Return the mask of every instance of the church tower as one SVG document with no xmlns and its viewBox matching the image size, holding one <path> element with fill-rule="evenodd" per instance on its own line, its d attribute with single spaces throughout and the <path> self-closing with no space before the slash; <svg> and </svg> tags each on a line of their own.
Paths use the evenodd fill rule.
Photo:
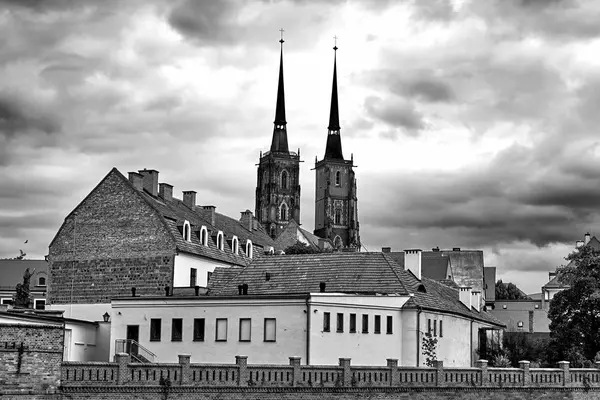
<svg viewBox="0 0 600 400">
<path fill-rule="evenodd" d="M 279 76 L 274 127 L 270 151 L 260 154 L 257 175 L 256 200 L 255 214 L 266 230 L 273 238 L 277 237 L 292 218 L 300 225 L 300 192 L 299 173 L 300 153 L 289 152 L 286 123 L 283 68 L 283 37 L 281 40 Z"/>
<path fill-rule="evenodd" d="M 324 158 L 320 161 L 315 160 L 316 181 L 315 202 L 315 227 L 314 234 L 322 238 L 331 239 L 335 248 L 359 251 L 361 246 L 359 232 L 355 173 L 353 169 L 353 157 L 349 160 L 345 160 L 343 156 L 340 131 L 338 104 L 336 56 L 338 47 L 334 45 L 334 66 L 330 113 L 326 148 Z"/>
</svg>

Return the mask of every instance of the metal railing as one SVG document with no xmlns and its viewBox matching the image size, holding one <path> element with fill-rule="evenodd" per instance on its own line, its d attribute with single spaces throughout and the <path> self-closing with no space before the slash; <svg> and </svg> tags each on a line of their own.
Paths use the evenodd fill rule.
<svg viewBox="0 0 600 400">
<path fill-rule="evenodd" d="M 115 353 L 126 353 L 130 355 L 133 360 L 142 363 L 153 363 L 158 361 L 156 355 L 146 348 L 140 345 L 137 341 L 130 339 L 117 339 L 115 342 Z"/>
</svg>

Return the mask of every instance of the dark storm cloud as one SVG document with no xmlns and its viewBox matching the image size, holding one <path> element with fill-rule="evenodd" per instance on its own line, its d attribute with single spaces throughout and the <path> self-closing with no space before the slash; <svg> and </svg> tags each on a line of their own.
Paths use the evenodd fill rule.
<svg viewBox="0 0 600 400">
<path fill-rule="evenodd" d="M 391 127 L 401 129 L 401 131 L 411 136 L 417 136 L 421 130 L 425 129 L 426 125 L 423 119 L 423 115 L 415 108 L 414 104 L 399 98 L 393 98 L 384 99 L 372 96 L 365 99 L 364 106 L 366 113 L 372 118 L 376 119 L 385 123 Z M 390 138 L 394 138 L 397 133 L 386 133 L 385 137 Z"/>
<path fill-rule="evenodd" d="M 27 134 L 34 132 L 56 133 L 60 128 L 58 122 L 50 115 L 39 109 L 33 105 L 29 104 L 6 92 L 0 92 L 0 136 L 11 137 L 20 134 Z"/>
</svg>

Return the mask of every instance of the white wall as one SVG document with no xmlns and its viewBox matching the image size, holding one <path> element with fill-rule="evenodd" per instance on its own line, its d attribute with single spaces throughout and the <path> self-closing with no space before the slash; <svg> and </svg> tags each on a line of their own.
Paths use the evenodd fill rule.
<svg viewBox="0 0 600 400">
<path fill-rule="evenodd" d="M 310 364 L 323 365 L 337 365 L 340 358 L 351 358 L 354 365 L 385 365 L 387 357 L 402 360 L 402 333 L 401 308 L 408 299 L 408 296 L 354 296 L 317 293 L 311 295 L 309 312 L 311 317 L 310 354 Z M 323 332 L 323 321 L 325 312 L 330 312 L 330 332 Z M 344 332 L 337 332 L 337 313 L 342 313 L 344 320 Z M 362 333 L 362 314 L 369 315 L 369 326 L 368 333 Z M 386 334 L 386 316 L 393 316 L 393 334 Z M 374 333 L 375 323 L 375 315 L 381 315 L 381 334 Z M 350 333 L 350 314 L 356 314 L 356 333 Z"/>
<path fill-rule="evenodd" d="M 174 287 L 190 287 L 190 272 L 191 268 L 197 268 L 197 285 L 203 287 L 207 287 L 207 280 L 208 272 L 213 272 L 216 267 L 230 267 L 229 264 L 206 258 L 201 258 L 197 256 L 191 256 L 184 253 L 176 254 L 174 261 Z M 224 251 L 228 251 L 226 248 Z"/>
<path fill-rule="evenodd" d="M 435 337 L 438 341 L 437 352 L 437 359 L 443 361 L 445 366 L 454 367 L 471 367 L 471 320 L 454 315 L 422 311 L 420 318 L 420 344 L 422 344 L 422 338 L 428 331 L 428 319 L 432 319 L 432 330 L 433 328 L 433 320 L 437 321 L 437 336 Z M 425 358 L 421 352 L 419 359 L 420 365 L 425 365 Z M 439 324 L 442 320 L 443 328 L 443 336 L 439 336 Z"/>
<path fill-rule="evenodd" d="M 107 311 L 110 315 L 111 305 L 107 303 L 101 303 L 99 304 L 50 304 L 46 305 L 46 310 L 60 310 L 64 311 L 63 317 L 68 318 L 80 319 L 87 321 L 103 321 L 103 316 Z"/>
<path fill-rule="evenodd" d="M 70 348 L 65 351 L 65 361 L 97 361 L 96 356 L 96 336 L 97 326 L 92 324 L 82 323 L 78 323 L 70 321 L 65 321 L 65 332 L 70 331 L 70 343 L 66 343 L 64 344 Z M 69 335 L 65 333 L 65 338 L 69 338 Z"/>
<path fill-rule="evenodd" d="M 125 339 L 127 325 L 139 325 L 139 344 L 156 354 L 159 362 L 178 362 L 177 354 L 191 354 L 191 361 L 197 363 L 234 363 L 236 354 L 249 356 L 249 363 L 267 363 L 288 364 L 290 356 L 300 356 L 304 361 L 306 356 L 306 299 L 254 299 L 246 297 L 221 300 L 205 297 L 203 298 L 141 299 L 129 300 L 114 300 L 111 324 L 111 358 L 115 351 L 115 339 Z M 251 342 L 239 342 L 239 318 L 251 318 Z M 264 342 L 264 318 L 276 318 L 276 342 Z M 228 318 L 228 336 L 226 342 L 217 342 L 215 328 L 216 318 Z M 193 318 L 205 318 L 205 340 L 201 342 L 193 341 Z M 150 342 L 150 321 L 153 317 L 162 319 L 161 341 Z M 183 318 L 183 339 L 179 342 L 171 341 L 172 318 Z"/>
</svg>

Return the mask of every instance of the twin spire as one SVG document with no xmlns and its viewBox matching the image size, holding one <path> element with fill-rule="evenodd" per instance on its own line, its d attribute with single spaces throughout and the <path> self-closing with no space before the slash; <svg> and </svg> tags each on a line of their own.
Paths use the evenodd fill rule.
<svg viewBox="0 0 600 400">
<path fill-rule="evenodd" d="M 280 59 L 279 76 L 275 118 L 273 135 L 271 147 L 271 152 L 276 152 L 289 153 L 287 137 L 285 106 L 283 67 L 283 29 L 281 29 L 280 50 Z M 336 56 L 338 47 L 334 44 L 334 67 L 332 89 L 330 112 L 327 141 L 325 155 L 325 159 L 344 159 L 342 151 L 340 131 L 338 101 L 337 86 L 337 77 Z"/>
</svg>

